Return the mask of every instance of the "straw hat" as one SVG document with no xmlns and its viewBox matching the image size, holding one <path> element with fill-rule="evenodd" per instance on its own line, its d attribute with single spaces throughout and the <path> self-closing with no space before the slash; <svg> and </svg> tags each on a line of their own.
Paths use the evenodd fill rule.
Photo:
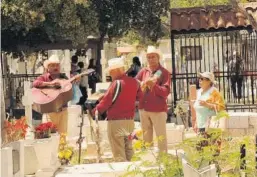
<svg viewBox="0 0 257 177">
<path fill-rule="evenodd" d="M 109 71 L 115 69 L 125 67 L 125 62 L 123 58 L 113 58 L 109 60 L 108 61 L 108 66 L 107 70 Z"/>
<path fill-rule="evenodd" d="M 56 54 L 52 55 L 51 55 L 48 60 L 45 60 L 44 63 L 44 67 L 47 68 L 48 68 L 48 65 L 54 63 L 60 63 L 60 61 L 58 55 L 54 55 Z"/>
<path fill-rule="evenodd" d="M 205 78 L 209 79 L 214 85 L 216 83 L 214 74 L 211 72 L 202 72 L 204 73 L 199 73 L 199 76 Z"/>
<path fill-rule="evenodd" d="M 153 53 L 158 55 L 159 57 L 160 60 L 161 58 L 161 52 L 158 48 L 157 50 L 156 47 L 152 46 L 148 46 L 146 55 L 150 54 L 154 54 Z"/>
</svg>

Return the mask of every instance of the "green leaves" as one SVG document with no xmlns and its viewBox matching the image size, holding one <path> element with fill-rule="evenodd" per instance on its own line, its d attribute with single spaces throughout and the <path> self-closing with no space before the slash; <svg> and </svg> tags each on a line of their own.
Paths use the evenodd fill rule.
<svg viewBox="0 0 257 177">
<path fill-rule="evenodd" d="M 90 3 L 89 1 L 73 0 L 55 0 L 51 1 L 41 0 L 36 1 L 24 0 L 4 0 L 1 5 L 2 33 L 2 49 L 7 50 L 14 50 L 18 44 L 22 45 L 24 44 L 32 46 L 50 42 L 63 41 L 67 40 L 73 42 L 74 46 L 80 43 L 85 43 L 89 35 L 95 35 L 97 32 L 97 26 L 96 13 L 89 7 Z"/>
</svg>

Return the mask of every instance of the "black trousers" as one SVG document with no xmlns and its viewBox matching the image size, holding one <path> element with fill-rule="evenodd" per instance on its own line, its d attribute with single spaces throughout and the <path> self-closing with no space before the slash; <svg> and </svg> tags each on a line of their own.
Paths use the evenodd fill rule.
<svg viewBox="0 0 257 177">
<path fill-rule="evenodd" d="M 234 98 L 238 98 L 241 99 L 242 97 L 242 90 L 243 78 L 242 76 L 238 76 L 234 75 L 236 76 L 231 76 L 231 86 Z M 238 93 L 236 92 L 238 91 Z M 237 88 L 237 91 L 236 90 Z"/>
<path fill-rule="evenodd" d="M 78 105 L 84 105 L 84 104 L 88 97 L 87 92 L 87 87 L 84 87 L 80 86 L 80 88 L 82 95 L 78 103 Z"/>
</svg>

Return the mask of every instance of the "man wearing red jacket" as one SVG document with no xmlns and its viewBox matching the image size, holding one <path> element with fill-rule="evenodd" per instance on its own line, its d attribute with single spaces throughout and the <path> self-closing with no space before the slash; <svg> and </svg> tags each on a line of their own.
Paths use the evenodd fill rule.
<svg viewBox="0 0 257 177">
<path fill-rule="evenodd" d="M 149 46 L 147 51 L 147 55 L 148 67 L 144 68 L 138 73 L 136 77 L 141 83 L 141 87 L 144 88 L 143 96 L 139 104 L 141 126 L 144 133 L 143 136 L 145 142 L 152 143 L 153 139 L 153 128 L 155 129 L 156 135 L 159 138 L 158 145 L 160 152 L 167 152 L 166 126 L 167 114 L 167 98 L 170 92 L 170 73 L 164 68 L 159 64 L 160 58 L 160 52 L 154 46 Z"/>
<path fill-rule="evenodd" d="M 136 100 L 140 98 L 142 94 L 141 90 L 140 85 L 136 79 L 126 76 L 125 72 L 124 61 L 122 58 L 116 58 L 108 60 L 108 67 L 109 73 L 113 81 L 110 86 L 103 98 L 93 111 L 94 115 L 97 109 L 99 115 L 107 111 L 107 117 L 108 123 L 107 127 L 108 137 L 111 147 L 112 151 L 115 161 L 130 161 L 133 155 L 132 140 L 129 139 L 128 134 L 132 133 L 134 129 L 134 124 L 135 104 Z"/>
</svg>

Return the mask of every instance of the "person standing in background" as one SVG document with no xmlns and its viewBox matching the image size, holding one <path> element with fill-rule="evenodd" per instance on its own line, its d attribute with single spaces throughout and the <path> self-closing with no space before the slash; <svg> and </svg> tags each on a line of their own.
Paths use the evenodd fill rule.
<svg viewBox="0 0 257 177">
<path fill-rule="evenodd" d="M 79 86 L 82 94 L 82 98 L 81 96 L 79 103 L 77 104 L 81 105 L 84 105 L 85 101 L 86 101 L 88 96 L 87 93 L 88 81 L 88 77 L 89 76 L 85 75 L 81 77 L 80 84 Z M 84 62 L 78 62 L 78 64 L 79 70 L 77 71 L 79 74 L 85 72 L 86 70 L 86 68 L 84 66 Z"/>
<path fill-rule="evenodd" d="M 129 77 L 135 77 L 141 69 L 141 63 L 138 57 L 136 55 L 134 58 L 133 56 L 133 61 L 131 62 L 133 62 L 131 66 L 126 73 Z"/>
<path fill-rule="evenodd" d="M 94 60 L 93 58 L 89 60 L 89 64 L 88 69 L 94 69 L 95 71 L 95 72 L 90 73 L 88 76 L 88 82 L 89 88 L 93 89 L 92 90 L 92 94 L 95 93 L 96 89 L 96 83 L 101 82 L 101 80 L 100 75 L 96 72 L 96 68 L 95 63 L 94 65 Z"/>
<path fill-rule="evenodd" d="M 242 90 L 243 82 L 244 64 L 242 59 L 239 55 L 238 56 L 236 51 L 233 51 L 233 54 L 230 60 L 229 61 L 228 67 L 229 69 L 229 73 L 231 81 L 231 86 L 233 93 L 234 98 L 237 98 L 239 101 L 242 97 Z"/>
<path fill-rule="evenodd" d="M 78 62 L 78 56 L 74 55 L 73 55 L 71 59 L 71 75 L 73 76 L 77 74 L 78 69 L 79 69 L 77 64 Z"/>
<path fill-rule="evenodd" d="M 82 94 L 79 88 L 79 83 L 75 83 L 77 84 L 73 84 L 72 86 L 73 96 L 74 94 L 73 98 L 70 103 L 73 104 L 71 105 L 79 104 L 80 99 L 82 96 Z M 78 62 L 78 56 L 74 55 L 73 55 L 71 59 L 71 73 L 70 71 L 71 77 L 72 77 L 78 74 L 78 72 L 79 68 L 77 64 Z"/>
</svg>

